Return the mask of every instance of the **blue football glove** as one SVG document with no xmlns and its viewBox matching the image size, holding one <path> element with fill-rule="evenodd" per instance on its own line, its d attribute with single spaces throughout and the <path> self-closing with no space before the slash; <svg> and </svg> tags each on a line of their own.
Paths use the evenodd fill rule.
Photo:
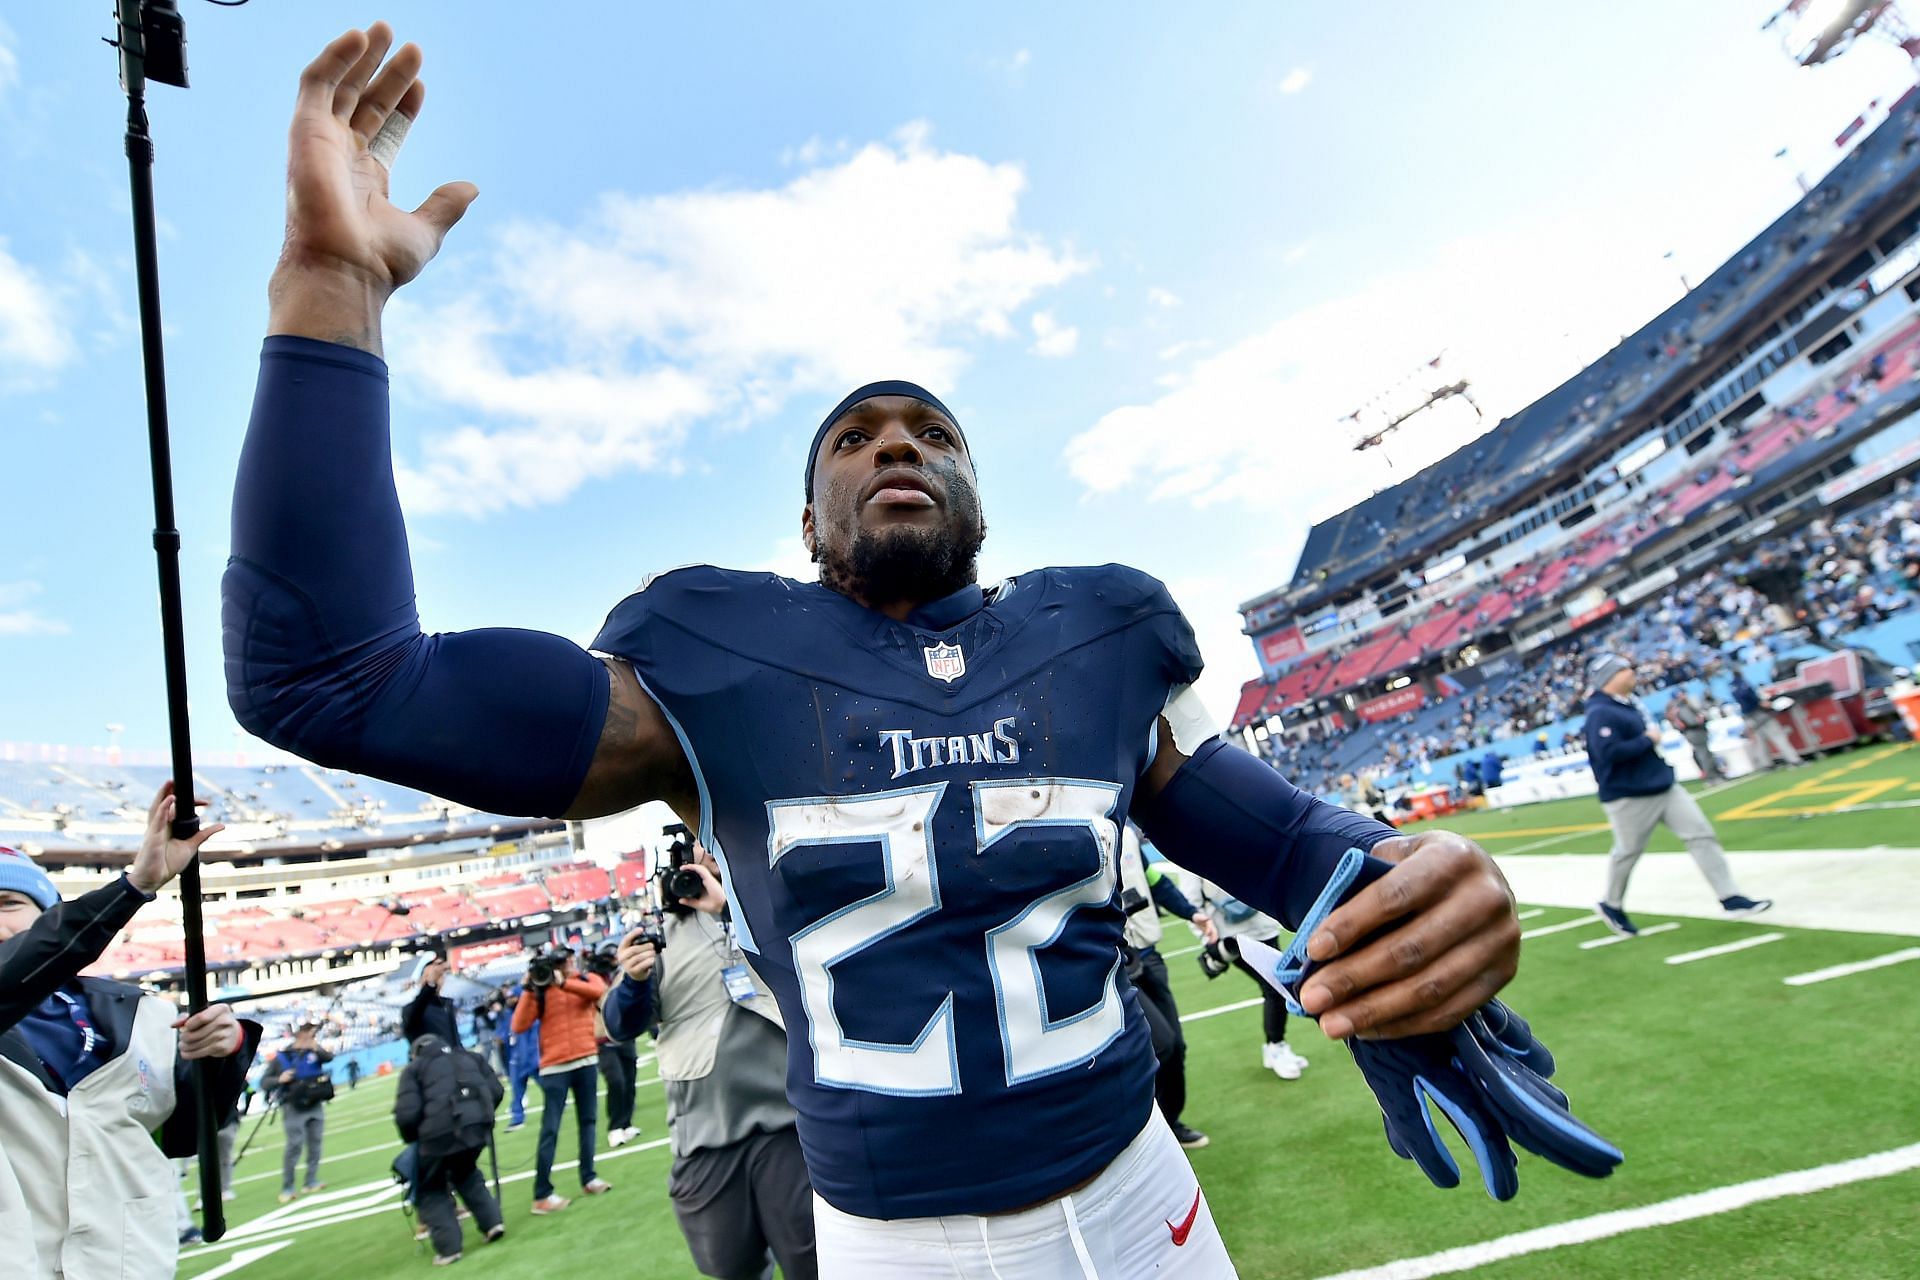
<svg viewBox="0 0 1920 1280">
<path fill-rule="evenodd" d="M 1509 1142 L 1585 1177 L 1606 1177 L 1624 1159 L 1620 1151 L 1571 1115 L 1566 1095 L 1546 1081 L 1555 1068 L 1551 1053 L 1535 1038 L 1525 1020 L 1494 999 L 1449 1032 L 1379 1040 L 1348 1039 L 1348 1047 L 1381 1108 L 1388 1142 L 1397 1155 L 1416 1163 L 1435 1185 L 1448 1189 L 1460 1183 L 1458 1167 L 1434 1128 L 1428 1102 L 1438 1108 L 1468 1144 L 1489 1194 L 1502 1202 L 1518 1193 L 1517 1160 Z M 1367 859 L 1358 849 L 1350 849 L 1284 952 L 1241 938 L 1240 953 L 1282 993 L 1294 1013 L 1307 1016 L 1298 999 L 1301 986 L 1317 965 L 1305 955 L 1310 935 L 1354 888 Z"/>
</svg>

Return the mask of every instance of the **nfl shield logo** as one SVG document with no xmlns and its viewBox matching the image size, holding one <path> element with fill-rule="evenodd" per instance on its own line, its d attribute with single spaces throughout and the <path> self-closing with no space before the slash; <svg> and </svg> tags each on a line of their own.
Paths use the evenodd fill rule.
<svg viewBox="0 0 1920 1280">
<path fill-rule="evenodd" d="M 927 670 L 930 675 L 945 682 L 952 682 L 965 674 L 965 659 L 960 645 L 943 643 L 923 649 Z"/>
</svg>

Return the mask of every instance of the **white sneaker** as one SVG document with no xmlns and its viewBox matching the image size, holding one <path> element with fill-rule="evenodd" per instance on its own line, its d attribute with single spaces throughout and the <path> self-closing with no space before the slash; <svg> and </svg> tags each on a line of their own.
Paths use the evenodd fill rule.
<svg viewBox="0 0 1920 1280">
<path fill-rule="evenodd" d="M 626 1130 L 622 1128 L 616 1128 L 609 1131 L 608 1136 L 608 1144 L 610 1148 L 617 1148 L 623 1145 L 627 1140 Z"/>
<path fill-rule="evenodd" d="M 1263 1052 L 1263 1064 L 1284 1080 L 1294 1080 L 1300 1078 L 1305 1062 L 1292 1053 L 1285 1043 L 1267 1044 Z"/>
</svg>

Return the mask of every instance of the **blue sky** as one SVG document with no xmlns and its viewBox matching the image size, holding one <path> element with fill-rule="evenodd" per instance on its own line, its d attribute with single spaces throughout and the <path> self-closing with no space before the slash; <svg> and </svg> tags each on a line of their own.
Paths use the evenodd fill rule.
<svg viewBox="0 0 1920 1280">
<path fill-rule="evenodd" d="M 1222 718 L 1255 665 L 1232 606 L 1288 578 L 1307 525 L 1386 482 L 1379 454 L 1355 455 L 1339 418 L 1441 349 L 1495 420 L 1574 372 L 1718 262 L 1794 199 L 1791 158 L 1815 178 L 1839 157 L 1830 140 L 1871 98 L 1891 99 L 1912 75 L 1898 51 L 1869 45 L 1825 69 L 1796 69 L 1760 28 L 1767 2 L 1410 6 L 1269 5 L 1175 6 L 708 6 L 266 3 L 228 11 L 185 0 L 194 88 L 151 94 L 195 742 L 209 752 L 241 746 L 221 693 L 217 598 L 230 494 L 281 226 L 285 126 L 297 69 L 339 29 L 383 15 L 425 49 L 429 100 L 395 172 L 396 196 L 415 202 L 441 180 L 470 178 L 483 193 L 440 257 L 389 313 L 397 440 L 424 620 L 433 630 L 508 623 L 589 639 L 607 609 L 651 570 L 694 561 L 799 572 L 797 472 L 818 414 L 855 383 L 888 376 L 925 380 L 957 410 L 976 451 L 990 531 L 982 566 L 989 579 L 1047 563 L 1131 562 L 1166 579 L 1195 622 L 1211 666 L 1203 691 Z M 0 740 L 95 745 L 119 722 L 128 748 L 165 745 L 122 131 L 124 111 L 100 5 L 11 6 L 0 32 L 0 466 L 7 518 L 0 548 Z M 1426 419 L 1392 457 L 1403 475 L 1478 429 L 1462 406 Z"/>
</svg>

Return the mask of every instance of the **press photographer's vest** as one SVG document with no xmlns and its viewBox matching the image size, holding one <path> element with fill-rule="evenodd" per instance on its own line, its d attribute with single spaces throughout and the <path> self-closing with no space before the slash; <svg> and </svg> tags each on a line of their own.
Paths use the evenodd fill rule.
<svg viewBox="0 0 1920 1280">
<path fill-rule="evenodd" d="M 663 923 L 664 949 L 656 995 L 660 1019 L 656 1052 L 660 1078 L 671 1081 L 698 1080 L 708 1075 L 714 1066 L 721 1024 L 732 1004 L 722 973 L 728 966 L 745 962 L 722 925 L 712 917 L 697 913 L 684 917 L 668 916 Z M 765 987 L 748 969 L 756 994 L 742 1005 L 781 1027 L 779 1011 Z"/>
<path fill-rule="evenodd" d="M 15 1062 L 0 1059 L 0 1239 L 6 1243 L 0 1273 L 29 1280 L 58 1276 L 70 1278 L 172 1276 L 177 1254 L 174 1202 L 178 1182 L 173 1165 L 150 1136 L 174 1111 L 175 1009 L 159 998 L 141 997 L 123 1051 L 88 1075 L 63 1099 Z"/>
<path fill-rule="evenodd" d="M 1137 951 L 1156 946 L 1164 935 L 1158 909 L 1153 902 L 1138 839 L 1130 827 L 1123 830 L 1122 849 L 1118 864 L 1124 900 L 1133 901 L 1135 893 L 1148 904 L 1127 916 L 1124 927 L 1124 940 Z"/>
</svg>

